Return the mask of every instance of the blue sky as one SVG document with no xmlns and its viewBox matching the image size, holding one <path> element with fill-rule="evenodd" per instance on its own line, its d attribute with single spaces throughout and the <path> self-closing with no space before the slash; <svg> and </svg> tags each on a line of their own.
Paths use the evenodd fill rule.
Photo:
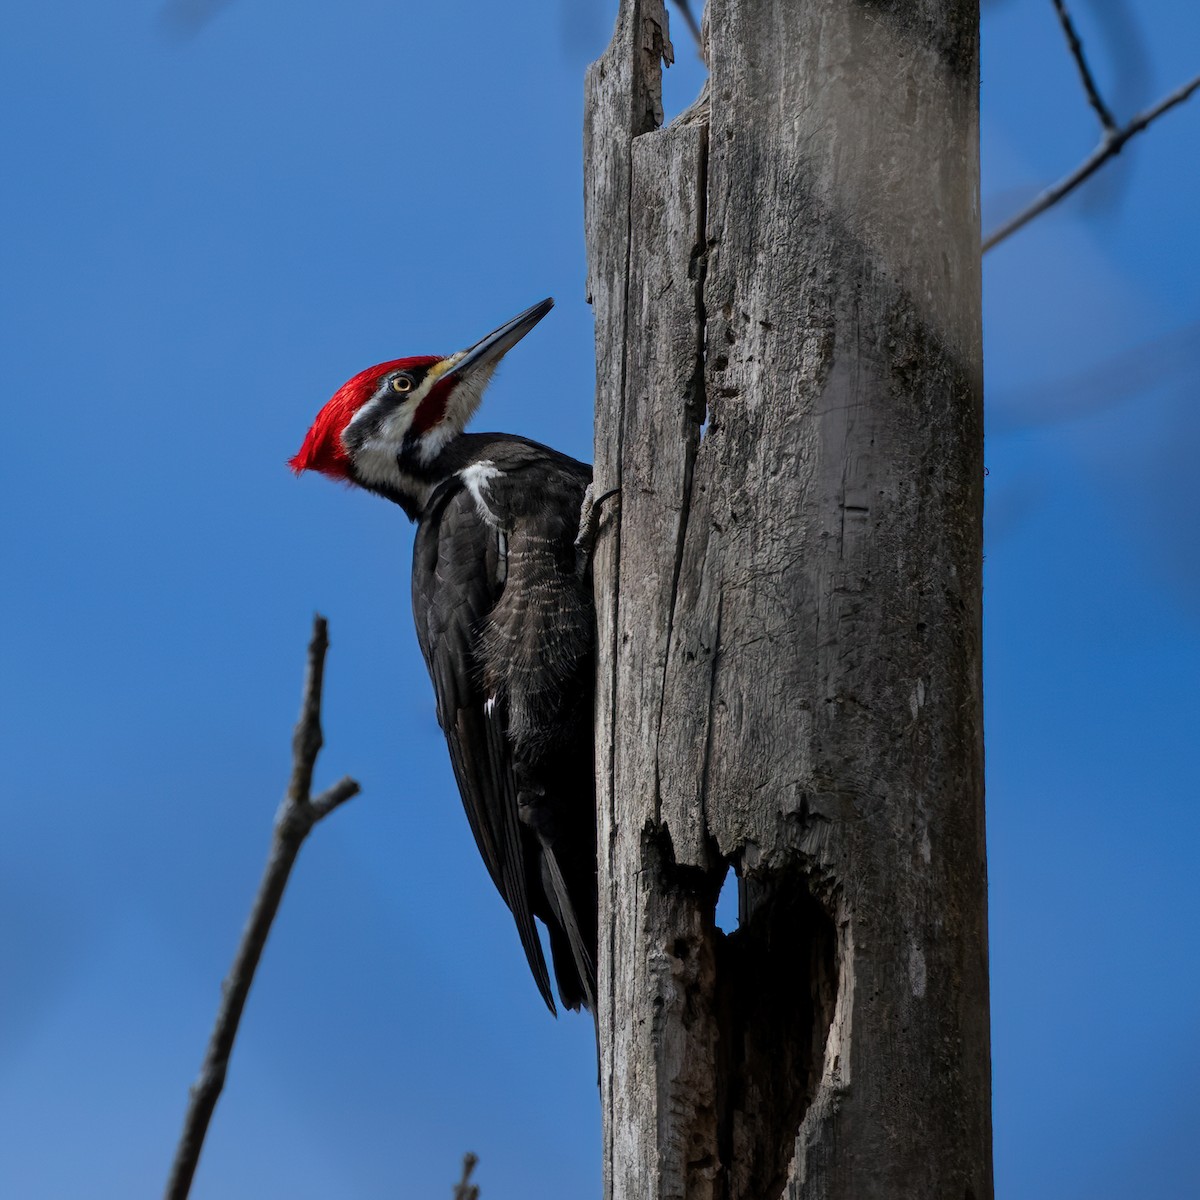
<svg viewBox="0 0 1200 1200">
<path fill-rule="evenodd" d="M 407 597 L 411 528 L 388 504 L 284 469 L 317 407 L 360 366 L 402 354 L 453 351 L 547 293 L 559 306 L 504 366 L 480 420 L 591 458 L 592 320 L 584 299 L 580 142 L 583 68 L 607 43 L 612 6 L 230 0 L 190 33 L 163 21 L 158 0 L 113 7 L 49 0 L 9 12 L 0 53 L 5 173 L 1 275 L 9 438 L 0 508 L 8 583 L 0 596 L 5 837 L 0 844 L 0 1129 L 0 1195 L 123 1197 L 158 1193 L 283 787 L 311 612 L 331 619 L 322 783 L 352 772 L 365 788 L 306 845 L 264 960 L 193 1194 L 200 1198 L 446 1196 L 466 1148 L 478 1152 L 485 1200 L 599 1195 L 599 1115 L 588 1021 L 542 1011 L 509 920 L 470 844 L 413 634 Z M 1200 664 L 1200 505 L 1193 479 L 1200 436 L 1197 177 L 1200 101 L 1145 133 L 1091 189 L 990 254 L 985 269 L 989 406 L 986 666 L 997 1185 L 1008 1200 L 1199 1195 L 1200 1043 L 1195 735 Z M 992 0 L 984 14 L 984 198 L 990 225 L 1088 153 L 1096 134 L 1048 3 Z M 1080 22 L 1113 105 L 1125 116 L 1200 70 L 1200 11 L 1188 1 L 1078 3 Z M 701 75 L 681 31 L 666 98 L 676 112 L 694 96 Z"/>
</svg>

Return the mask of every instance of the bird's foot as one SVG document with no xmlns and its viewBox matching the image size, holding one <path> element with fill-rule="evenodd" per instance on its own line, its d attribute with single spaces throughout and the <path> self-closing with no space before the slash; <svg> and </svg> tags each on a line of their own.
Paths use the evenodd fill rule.
<svg viewBox="0 0 1200 1200">
<path fill-rule="evenodd" d="M 591 567 L 593 553 L 602 518 L 605 503 L 620 496 L 620 488 L 614 488 L 605 493 L 597 499 L 594 495 L 594 483 L 588 483 L 581 506 L 580 523 L 575 544 L 577 560 L 577 574 L 582 578 Z"/>
</svg>

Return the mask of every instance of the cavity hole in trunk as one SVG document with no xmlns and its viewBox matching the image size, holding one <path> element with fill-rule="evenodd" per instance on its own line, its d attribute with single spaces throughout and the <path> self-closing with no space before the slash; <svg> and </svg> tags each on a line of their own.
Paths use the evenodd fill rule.
<svg viewBox="0 0 1200 1200">
<path fill-rule="evenodd" d="M 716 904 L 714 915 L 714 921 L 717 928 L 727 935 L 734 933 L 740 925 L 740 900 L 739 896 L 740 886 L 736 872 L 732 864 L 727 869 Z"/>
</svg>

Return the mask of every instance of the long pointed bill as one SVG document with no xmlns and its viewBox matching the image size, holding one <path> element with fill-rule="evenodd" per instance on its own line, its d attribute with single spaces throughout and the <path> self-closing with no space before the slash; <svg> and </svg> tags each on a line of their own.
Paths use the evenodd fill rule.
<svg viewBox="0 0 1200 1200">
<path fill-rule="evenodd" d="M 532 329 L 551 309 L 554 303 L 553 298 L 547 298 L 513 318 L 461 353 L 461 357 L 437 380 L 439 388 L 448 381 L 463 378 L 472 373 L 478 368 L 494 364 Z"/>
</svg>

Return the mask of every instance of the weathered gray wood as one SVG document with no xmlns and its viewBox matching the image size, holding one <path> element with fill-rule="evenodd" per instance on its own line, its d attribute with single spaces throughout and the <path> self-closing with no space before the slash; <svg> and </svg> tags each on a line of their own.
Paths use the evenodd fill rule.
<svg viewBox="0 0 1200 1200">
<path fill-rule="evenodd" d="M 662 122 L 660 57 L 670 53 L 663 0 L 623 0 L 611 46 L 588 71 L 585 92 L 585 219 L 588 249 L 588 294 L 594 310 L 596 333 L 597 412 L 614 435 L 595 447 L 594 479 L 597 498 L 621 485 L 621 434 L 624 394 L 630 220 L 631 148 L 633 137 L 658 127 Z M 610 718 L 599 719 L 596 748 L 597 773 L 600 961 L 612 962 L 610 931 L 623 921 L 633 894 L 612 856 L 615 849 L 616 820 L 613 808 L 613 738 Z M 623 1072 L 629 1055 L 617 1043 L 624 1028 L 612 972 L 599 980 L 597 1023 L 604 1064 L 601 1073 L 606 1191 L 611 1191 L 615 1132 L 627 1122 L 613 1119 L 613 1103 L 624 1103 L 631 1090 L 622 1085 L 614 1090 L 613 1056 L 620 1057 Z M 618 607 L 620 527 L 616 521 L 605 523 L 595 550 L 594 568 L 609 584 L 596 590 L 601 661 L 613 659 Z M 612 714 L 614 675 L 602 668 L 597 675 L 596 712 Z M 631 1155 L 623 1148 L 620 1158 L 627 1163 Z M 624 1181 L 620 1194 L 632 1194 Z"/>
<path fill-rule="evenodd" d="M 965 1 L 709 0 L 710 106 L 656 133 L 658 58 L 667 41 L 661 6 L 625 0 L 611 48 L 589 74 L 586 193 L 591 292 L 597 317 L 597 489 L 621 486 L 620 513 L 601 536 L 595 565 L 601 633 L 597 743 L 601 770 L 601 1030 L 606 1194 L 618 1198 L 990 1197 L 991 1191 L 980 664 L 982 454 L 977 132 L 977 10 Z M 743 925 L 731 938 L 714 929 L 712 909 L 727 864 L 741 876 Z"/>
</svg>

